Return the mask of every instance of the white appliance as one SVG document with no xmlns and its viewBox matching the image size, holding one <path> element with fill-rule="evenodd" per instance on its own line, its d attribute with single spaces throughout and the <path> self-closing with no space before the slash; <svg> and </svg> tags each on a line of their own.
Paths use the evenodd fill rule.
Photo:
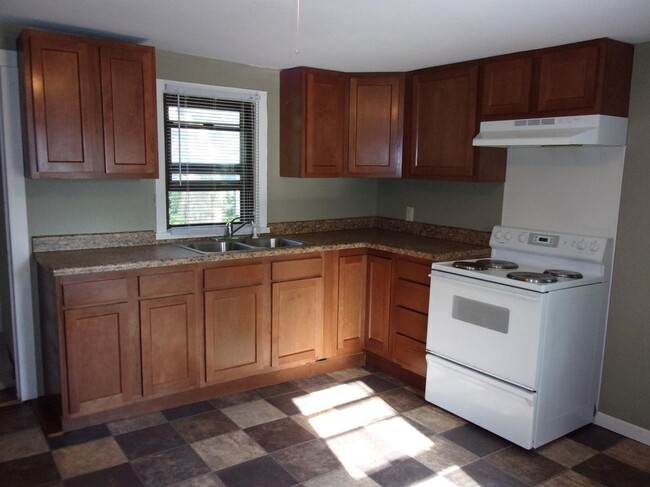
<svg viewBox="0 0 650 487">
<path fill-rule="evenodd" d="M 527 449 L 536 448 L 592 421 L 595 411 L 601 367 L 606 317 L 607 288 L 612 250 L 612 239 L 496 226 L 491 235 L 491 259 L 436 263 L 432 265 L 427 341 L 427 372 L 425 396 L 427 400 Z"/>
<path fill-rule="evenodd" d="M 582 115 L 576 116 L 510 120 L 481 122 L 479 134 L 473 140 L 473 146 L 501 147 L 518 146 L 548 146 L 581 145 L 622 146 L 626 145 L 628 118 L 603 115 Z"/>
</svg>

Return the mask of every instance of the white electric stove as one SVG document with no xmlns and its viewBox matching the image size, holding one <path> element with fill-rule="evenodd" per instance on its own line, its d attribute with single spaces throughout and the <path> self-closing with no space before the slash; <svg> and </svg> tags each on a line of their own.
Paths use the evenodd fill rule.
<svg viewBox="0 0 650 487">
<path fill-rule="evenodd" d="M 612 245 L 610 239 L 498 226 L 493 229 L 490 244 L 492 250 L 490 259 L 436 263 L 432 265 L 427 346 L 426 399 L 525 448 L 535 448 L 592 421 L 596 404 L 605 328 L 607 291 Z"/>
</svg>

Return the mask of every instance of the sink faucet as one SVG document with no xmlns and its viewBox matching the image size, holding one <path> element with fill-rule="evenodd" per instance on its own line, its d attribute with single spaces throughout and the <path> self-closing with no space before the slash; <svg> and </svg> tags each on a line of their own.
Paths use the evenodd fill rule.
<svg viewBox="0 0 650 487">
<path fill-rule="evenodd" d="M 236 232 L 247 224 L 252 222 L 247 221 L 243 221 L 240 225 L 233 229 L 233 223 L 240 219 L 241 222 L 241 217 L 237 216 L 228 221 L 225 226 L 224 234 L 224 238 L 232 238 L 235 232 Z"/>
</svg>

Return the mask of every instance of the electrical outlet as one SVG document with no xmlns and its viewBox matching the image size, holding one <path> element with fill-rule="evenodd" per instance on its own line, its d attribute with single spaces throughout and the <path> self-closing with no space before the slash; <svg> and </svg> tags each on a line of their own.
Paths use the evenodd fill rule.
<svg viewBox="0 0 650 487">
<path fill-rule="evenodd" d="M 412 222 L 414 218 L 414 207 L 408 206 L 406 208 L 406 221 Z"/>
</svg>

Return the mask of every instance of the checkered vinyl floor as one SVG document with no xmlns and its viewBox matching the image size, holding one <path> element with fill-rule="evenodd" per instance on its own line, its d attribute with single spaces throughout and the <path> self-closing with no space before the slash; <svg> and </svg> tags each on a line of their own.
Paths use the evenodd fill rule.
<svg viewBox="0 0 650 487">
<path fill-rule="evenodd" d="M 395 379 L 367 368 L 354 368 L 269 387 L 72 432 L 59 437 L 45 438 L 29 405 L 22 404 L 0 408 L 0 486 L 168 486 L 241 487 L 421 486 L 537 486 L 553 487 L 622 486 L 650 486 L 650 447 L 591 424 L 535 451 L 527 451 L 428 403 Z"/>
</svg>

